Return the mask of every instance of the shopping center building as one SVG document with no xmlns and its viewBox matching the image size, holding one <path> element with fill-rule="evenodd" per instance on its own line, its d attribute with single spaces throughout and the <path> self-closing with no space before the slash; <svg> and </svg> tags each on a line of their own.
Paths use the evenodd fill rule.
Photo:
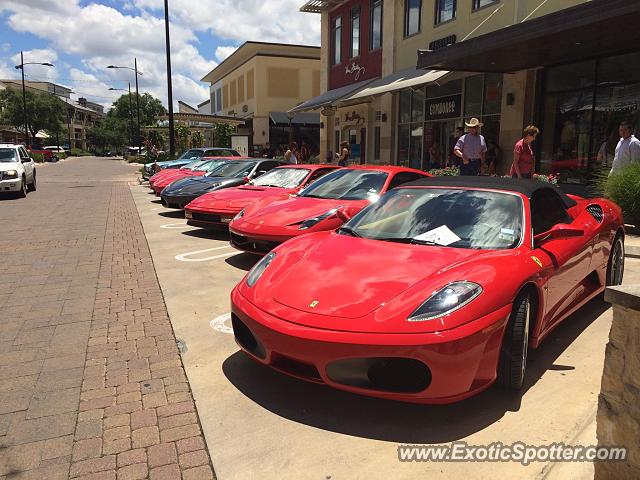
<svg viewBox="0 0 640 480">
<path fill-rule="evenodd" d="M 217 116 L 228 117 L 245 121 L 239 131 L 246 133 L 250 152 L 258 152 L 268 141 L 275 148 L 284 149 L 290 140 L 307 143 L 313 152 L 317 154 L 320 123 L 319 113 L 302 113 L 287 116 L 288 111 L 305 99 L 317 96 L 320 92 L 320 47 L 247 41 L 201 80 L 210 84 L 209 113 Z"/>
<path fill-rule="evenodd" d="M 610 160 L 617 140 L 617 125 L 626 118 L 640 128 L 640 51 L 634 18 L 640 18 L 640 3 L 621 0 L 511 0 L 385 0 L 311 0 L 303 5 L 302 11 L 319 12 L 322 20 L 321 95 L 297 107 L 296 111 L 315 109 L 322 112 L 321 153 L 337 149 L 340 140 L 350 141 L 357 162 L 402 164 L 424 169 L 445 163 L 454 140 L 455 128 L 471 117 L 478 117 L 484 124 L 482 134 L 500 147 L 502 153 L 498 171 L 505 172 L 511 163 L 511 152 L 524 126 L 534 123 L 543 131 L 535 145 L 538 172 L 561 172 L 563 183 L 584 183 L 592 168 Z"/>
</svg>

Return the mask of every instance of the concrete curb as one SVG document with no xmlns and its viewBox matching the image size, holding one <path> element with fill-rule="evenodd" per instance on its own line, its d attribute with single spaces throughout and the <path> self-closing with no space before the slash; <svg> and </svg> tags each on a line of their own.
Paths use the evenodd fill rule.
<svg viewBox="0 0 640 480">
<path fill-rule="evenodd" d="M 625 245 L 625 257 L 634 258 L 640 258 L 640 246 L 629 245 Z"/>
</svg>

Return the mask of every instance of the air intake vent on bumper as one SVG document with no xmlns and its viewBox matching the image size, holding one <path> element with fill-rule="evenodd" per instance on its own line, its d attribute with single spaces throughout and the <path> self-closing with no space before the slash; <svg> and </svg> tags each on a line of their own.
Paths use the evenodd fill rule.
<svg viewBox="0 0 640 480">
<path fill-rule="evenodd" d="M 586 207 L 586 209 L 593 217 L 598 223 L 602 223 L 604 215 L 602 208 L 599 205 L 595 204 L 591 204 Z"/>
</svg>

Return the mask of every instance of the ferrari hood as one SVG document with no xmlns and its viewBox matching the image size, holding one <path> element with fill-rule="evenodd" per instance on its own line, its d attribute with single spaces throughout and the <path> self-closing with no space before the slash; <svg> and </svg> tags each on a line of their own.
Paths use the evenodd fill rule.
<svg viewBox="0 0 640 480">
<path fill-rule="evenodd" d="M 349 200 L 327 199 L 294 196 L 286 200 L 277 202 L 273 205 L 268 205 L 251 212 L 250 215 L 245 217 L 246 222 L 252 224 L 265 226 L 285 226 L 295 224 L 322 214 L 341 206 L 364 206 L 368 202 L 359 200 Z"/>
<path fill-rule="evenodd" d="M 454 265 L 474 255 L 478 255 L 477 251 L 469 249 L 442 248 L 433 246 L 402 244 L 358 238 L 343 235 L 331 234 L 319 240 L 317 247 L 305 255 L 304 259 L 290 266 L 276 282 L 273 295 L 275 301 L 285 306 L 316 315 L 303 316 L 303 323 L 313 327 L 343 329 L 338 325 L 317 324 L 313 319 L 317 315 L 356 319 L 369 314 L 420 281 L 439 274 Z M 434 292 L 425 291 L 425 300 Z"/>
<path fill-rule="evenodd" d="M 209 193 L 200 197 L 193 202 L 191 206 L 195 208 L 210 209 L 220 209 L 224 210 L 229 209 L 235 210 L 244 208 L 250 203 L 263 198 L 281 195 L 285 196 L 295 190 L 272 187 L 262 187 L 246 185 L 242 186 Z"/>
</svg>

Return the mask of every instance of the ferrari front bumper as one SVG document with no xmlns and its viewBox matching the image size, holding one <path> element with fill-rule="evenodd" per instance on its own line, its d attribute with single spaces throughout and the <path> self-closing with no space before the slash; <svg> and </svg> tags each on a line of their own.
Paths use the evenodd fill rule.
<svg viewBox="0 0 640 480">
<path fill-rule="evenodd" d="M 258 308 L 241 295 L 236 287 L 231 294 L 233 328 L 237 344 L 253 359 L 290 376 L 363 395 L 413 403 L 450 403 L 469 397 L 489 387 L 495 380 L 502 338 L 512 305 L 506 305 L 485 316 L 473 320 L 459 327 L 441 332 L 418 334 L 375 334 L 317 329 L 290 322 L 274 316 Z"/>
</svg>

